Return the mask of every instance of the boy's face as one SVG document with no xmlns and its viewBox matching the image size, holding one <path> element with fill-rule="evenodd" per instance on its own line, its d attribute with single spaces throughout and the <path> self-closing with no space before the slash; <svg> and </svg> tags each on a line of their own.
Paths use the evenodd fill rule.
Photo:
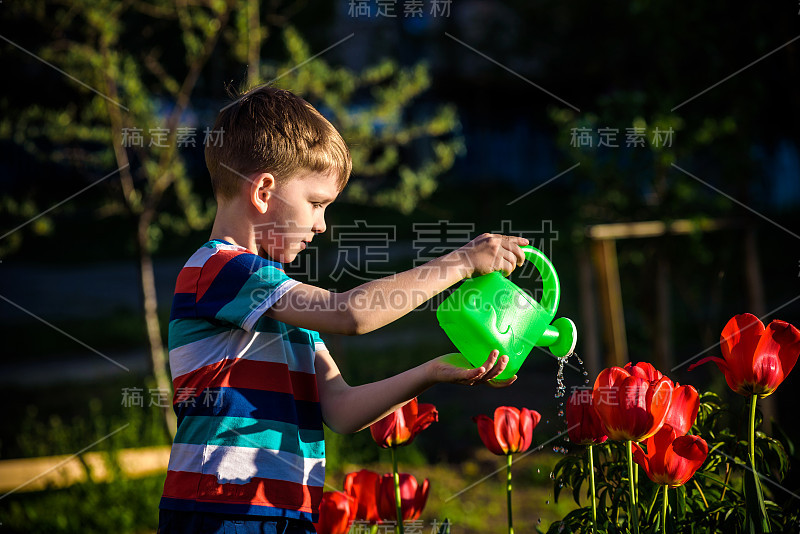
<svg viewBox="0 0 800 534">
<path fill-rule="evenodd" d="M 272 259 L 281 263 L 291 263 L 313 238 L 315 234 L 326 231 L 325 210 L 336 198 L 339 192 L 336 176 L 333 172 L 327 173 L 301 171 L 289 179 L 273 185 L 270 189 L 268 208 L 256 230 L 261 234 L 256 236 L 261 249 Z"/>
</svg>

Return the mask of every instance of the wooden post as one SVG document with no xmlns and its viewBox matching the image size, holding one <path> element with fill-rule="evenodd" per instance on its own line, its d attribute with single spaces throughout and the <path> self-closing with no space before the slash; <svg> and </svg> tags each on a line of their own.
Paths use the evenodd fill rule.
<svg viewBox="0 0 800 534">
<path fill-rule="evenodd" d="M 595 292 L 592 276 L 591 258 L 584 248 L 580 248 L 578 252 L 580 297 L 581 301 L 581 322 L 579 336 L 579 343 L 581 347 L 581 356 L 584 362 L 590 383 L 590 385 L 603 367 L 601 359 L 598 338 L 598 323 L 595 311 L 597 307 Z"/>
<path fill-rule="evenodd" d="M 755 228 L 752 224 L 748 224 L 745 229 L 744 256 L 748 307 L 752 313 L 764 321 L 766 312 L 766 308 L 763 285 L 761 274 Z M 771 433 L 771 421 L 777 417 L 773 396 L 769 396 L 758 401 L 763 415 L 763 426 L 766 433 Z"/>
<path fill-rule="evenodd" d="M 654 346 L 656 367 L 663 370 L 672 369 L 672 336 L 670 314 L 671 309 L 669 283 L 669 263 L 660 251 L 657 255 L 655 275 L 656 292 L 655 305 L 655 325 Z"/>
<path fill-rule="evenodd" d="M 615 366 L 624 366 L 628 361 L 627 343 L 616 248 L 616 241 L 612 239 L 600 239 L 592 242 L 592 254 L 597 271 L 601 311 L 603 315 L 605 350 L 605 363 L 606 367 Z"/>
</svg>

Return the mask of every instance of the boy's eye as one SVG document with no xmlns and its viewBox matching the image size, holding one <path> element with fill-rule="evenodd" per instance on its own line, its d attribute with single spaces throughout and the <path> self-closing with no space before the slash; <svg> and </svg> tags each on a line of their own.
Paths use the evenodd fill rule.
<svg viewBox="0 0 800 534">
<path fill-rule="evenodd" d="M 312 204 L 314 208 L 322 208 L 322 203 L 314 202 Z"/>
</svg>

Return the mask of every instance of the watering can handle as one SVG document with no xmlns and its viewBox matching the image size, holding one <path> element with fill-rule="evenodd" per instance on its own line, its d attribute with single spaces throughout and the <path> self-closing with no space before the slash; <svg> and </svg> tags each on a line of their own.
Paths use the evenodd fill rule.
<svg viewBox="0 0 800 534">
<path fill-rule="evenodd" d="M 547 312 L 551 317 L 555 316 L 559 304 L 560 294 L 560 285 L 558 277 L 552 264 L 548 258 L 539 250 L 531 246 L 521 246 L 527 260 L 534 264 L 542 278 L 543 284 L 543 295 L 540 304 Z"/>
</svg>

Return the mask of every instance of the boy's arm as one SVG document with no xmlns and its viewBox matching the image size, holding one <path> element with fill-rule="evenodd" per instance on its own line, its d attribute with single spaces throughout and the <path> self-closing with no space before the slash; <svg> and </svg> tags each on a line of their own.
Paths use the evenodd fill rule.
<svg viewBox="0 0 800 534">
<path fill-rule="evenodd" d="M 503 387 L 512 384 L 517 376 L 503 382 L 489 381 L 500 374 L 505 368 L 508 362 L 508 356 L 500 356 L 497 350 L 493 351 L 485 363 L 479 368 L 465 369 L 454 366 L 446 362 L 444 357 L 437 358 L 404 372 L 383 380 L 353 387 L 349 386 L 343 379 L 335 362 L 328 351 L 316 351 L 315 364 L 315 371 L 323 417 L 326 425 L 334 431 L 343 434 L 356 432 L 365 428 L 402 406 L 436 383 L 447 382 L 471 385 L 484 382 L 495 387 Z"/>
<path fill-rule="evenodd" d="M 459 249 L 413 269 L 394 275 L 368 282 L 344 293 L 337 293 L 306 284 L 299 284 L 292 288 L 265 312 L 268 316 L 285 323 L 319 332 L 352 335 L 367 333 L 397 320 L 437 294 L 464 278 L 500 271 L 509 274 L 526 260 L 520 246 L 528 244 L 527 239 L 493 234 L 484 234 Z"/>
</svg>

